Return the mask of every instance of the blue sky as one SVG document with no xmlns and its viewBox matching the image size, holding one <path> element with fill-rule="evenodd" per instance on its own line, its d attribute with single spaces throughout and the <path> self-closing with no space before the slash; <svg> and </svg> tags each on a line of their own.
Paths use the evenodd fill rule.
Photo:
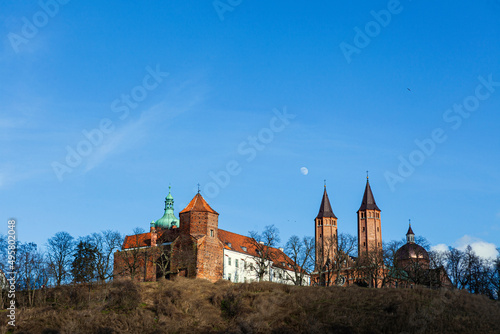
<svg viewBox="0 0 500 334">
<path fill-rule="evenodd" d="M 382 232 L 385 241 L 403 238 L 411 217 L 415 233 L 425 236 L 434 245 L 462 246 L 466 242 L 489 247 L 500 246 L 500 138 L 498 127 L 500 120 L 500 1 L 484 0 L 475 3 L 444 1 L 360 1 L 339 4 L 301 1 L 150 1 L 146 2 L 54 0 L 30 1 L 5 0 L 0 3 L 0 36 L 0 220 L 16 217 L 19 239 L 43 244 L 59 230 L 78 236 L 109 228 L 129 235 L 136 226 L 148 229 L 150 221 L 162 217 L 165 196 L 171 183 L 176 214 L 192 199 L 200 182 L 202 194 L 219 214 L 219 228 L 243 234 L 274 223 L 280 230 L 283 244 L 292 235 L 314 235 L 313 222 L 320 204 L 324 178 L 341 231 L 356 234 L 356 213 L 362 199 L 367 169 L 377 203 L 382 210 Z"/>
</svg>

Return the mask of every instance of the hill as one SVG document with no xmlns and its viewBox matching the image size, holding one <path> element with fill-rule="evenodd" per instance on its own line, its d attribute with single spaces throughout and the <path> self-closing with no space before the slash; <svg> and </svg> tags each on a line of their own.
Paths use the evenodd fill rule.
<svg viewBox="0 0 500 334">
<path fill-rule="evenodd" d="M 270 283 L 233 284 L 226 281 L 212 283 L 202 280 L 178 279 L 174 281 L 146 283 L 134 283 L 130 281 L 120 281 L 98 286 L 68 286 L 50 289 L 38 297 L 38 307 L 17 310 L 16 328 L 7 327 L 7 317 L 1 316 L 0 325 L 3 333 L 189 333 L 195 332 L 208 333 L 226 332 L 235 333 L 467 333 L 497 333 L 500 323 L 500 303 L 462 291 L 415 289 L 373 289 L 354 287 L 302 287 L 288 286 Z"/>
</svg>

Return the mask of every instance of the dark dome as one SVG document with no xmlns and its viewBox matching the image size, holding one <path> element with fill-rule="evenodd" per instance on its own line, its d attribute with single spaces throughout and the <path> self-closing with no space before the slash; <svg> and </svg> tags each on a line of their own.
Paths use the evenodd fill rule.
<svg viewBox="0 0 500 334">
<path fill-rule="evenodd" d="M 402 260 L 415 259 L 423 259 L 429 261 L 429 256 L 427 251 L 422 247 L 414 243 L 407 243 L 397 250 L 396 255 L 396 259 L 400 261 Z"/>
</svg>

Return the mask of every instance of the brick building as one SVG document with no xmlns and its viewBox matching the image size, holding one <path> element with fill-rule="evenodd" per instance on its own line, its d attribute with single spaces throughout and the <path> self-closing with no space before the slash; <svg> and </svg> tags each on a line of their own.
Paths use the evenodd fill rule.
<svg viewBox="0 0 500 334">
<path fill-rule="evenodd" d="M 394 287 L 418 284 L 435 287 L 440 286 L 450 287 L 451 283 L 444 268 L 429 269 L 429 256 L 426 250 L 415 242 L 415 236 L 410 224 L 407 234 L 407 243 L 396 251 L 391 265 L 387 265 L 387 253 L 383 254 L 382 240 L 381 211 L 376 203 L 369 181 L 368 176 L 360 208 L 356 213 L 357 217 L 357 245 L 354 245 L 354 240 L 339 240 L 338 233 L 338 219 L 333 212 L 325 185 L 323 195 L 318 214 L 315 219 L 315 235 L 316 249 L 315 270 L 311 276 L 311 281 L 317 285 L 338 285 L 342 286 L 356 284 L 375 287 L 390 286 Z M 355 248 L 357 248 L 357 254 L 353 257 Z"/>
<path fill-rule="evenodd" d="M 290 258 L 279 248 L 267 247 L 251 238 L 223 230 L 218 228 L 218 219 L 219 213 L 212 209 L 199 192 L 194 197 L 190 202 L 179 214 L 179 220 L 175 217 L 173 209 L 174 201 L 170 191 L 165 200 L 165 211 L 163 217 L 151 223 L 149 232 L 126 237 L 121 251 L 115 253 L 114 272 L 116 278 L 130 277 L 142 281 L 155 281 L 161 277 L 172 278 L 178 276 L 207 279 L 213 282 L 223 278 L 235 282 L 248 282 L 258 280 L 274 281 L 292 285 L 296 266 Z M 303 284 L 310 284 L 309 275 L 304 275 Z"/>
</svg>

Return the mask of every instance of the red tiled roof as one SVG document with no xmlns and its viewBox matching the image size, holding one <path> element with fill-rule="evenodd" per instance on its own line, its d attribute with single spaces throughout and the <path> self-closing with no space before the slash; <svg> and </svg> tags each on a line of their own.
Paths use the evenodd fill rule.
<svg viewBox="0 0 500 334">
<path fill-rule="evenodd" d="M 252 238 L 234 233 L 219 229 L 218 234 L 219 239 L 223 242 L 225 249 L 231 250 L 242 253 L 250 255 L 250 256 L 259 257 L 257 251 L 257 247 L 254 240 Z M 270 252 L 269 253 L 274 266 L 286 269 L 293 270 L 291 264 L 295 263 L 282 251 L 273 247 L 269 247 Z M 266 248 L 266 246 L 260 246 Z"/>
<path fill-rule="evenodd" d="M 191 211 L 200 212 L 210 212 L 215 214 L 219 214 L 214 210 L 210 207 L 210 206 L 204 199 L 200 193 L 197 193 L 187 206 L 181 211 L 178 214 L 183 213 Z"/>
<path fill-rule="evenodd" d="M 135 235 L 127 236 L 126 235 L 123 245 L 123 249 L 127 249 L 131 248 L 142 247 L 150 246 L 151 244 L 151 234 L 152 233 L 149 232 L 145 233 Z"/>
</svg>

